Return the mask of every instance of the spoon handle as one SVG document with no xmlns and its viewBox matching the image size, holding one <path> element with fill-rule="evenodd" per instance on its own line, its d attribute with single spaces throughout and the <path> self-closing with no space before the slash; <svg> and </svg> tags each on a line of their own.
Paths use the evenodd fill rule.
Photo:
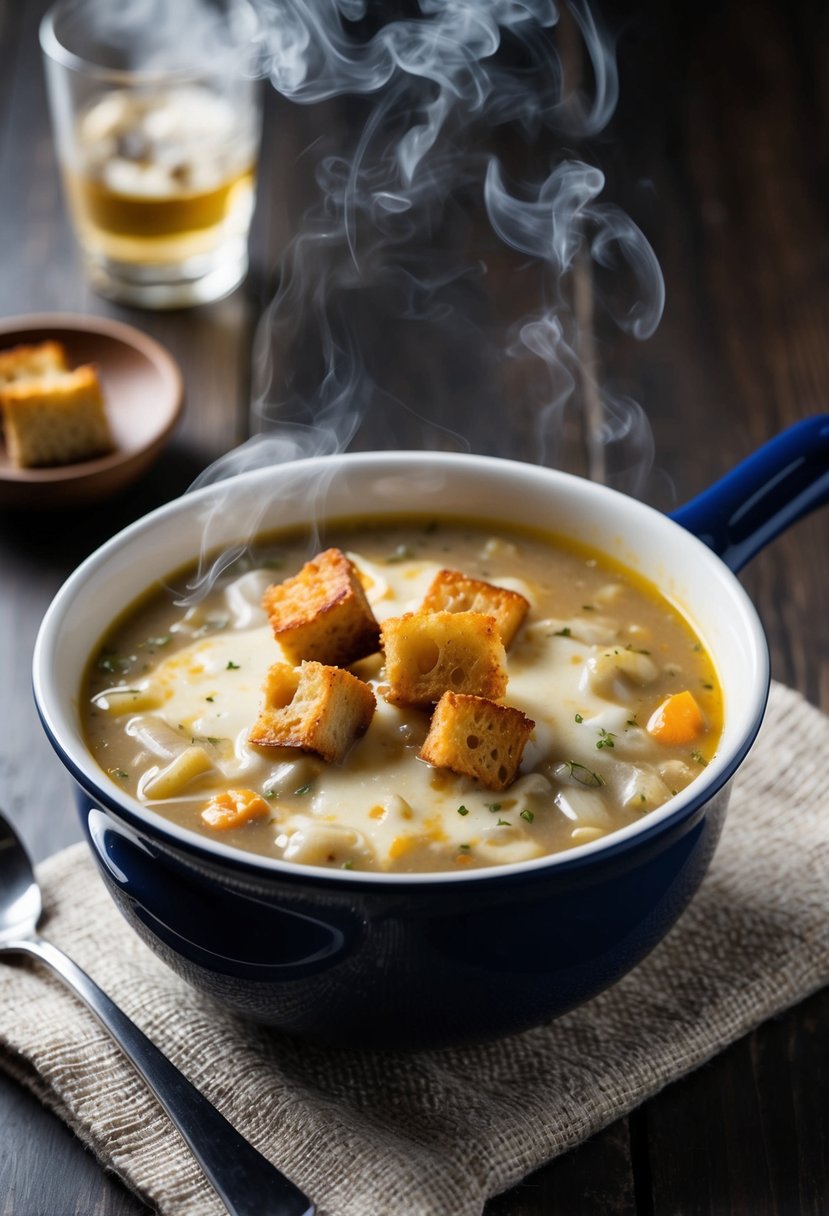
<svg viewBox="0 0 829 1216">
<path fill-rule="evenodd" d="M 314 1216 L 315 1207 L 299 1189 L 245 1140 L 82 969 L 60 950 L 39 936 L 4 943 L 3 950 L 30 954 L 44 962 L 67 983 L 105 1027 L 146 1082 L 190 1148 L 232 1216 Z"/>
</svg>

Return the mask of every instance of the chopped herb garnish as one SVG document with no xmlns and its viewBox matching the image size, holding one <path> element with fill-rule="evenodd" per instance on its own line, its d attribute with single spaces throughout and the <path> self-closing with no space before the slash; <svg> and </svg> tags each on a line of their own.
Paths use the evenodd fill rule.
<svg viewBox="0 0 829 1216">
<path fill-rule="evenodd" d="M 599 732 L 600 737 L 596 744 L 597 749 L 614 748 L 615 746 L 615 735 L 600 727 Z"/>
<path fill-rule="evenodd" d="M 701 684 L 703 688 L 709 690 L 713 689 L 714 685 L 709 681 L 702 680 Z"/>
<path fill-rule="evenodd" d="M 634 716 L 626 720 L 626 726 L 636 727 L 639 725 L 637 721 L 635 714 Z"/>
<path fill-rule="evenodd" d="M 345 870 L 349 870 L 353 869 L 353 861 L 349 860 L 343 862 L 341 868 Z"/>
<path fill-rule="evenodd" d="M 553 632 L 555 633 L 551 636 L 571 637 L 571 629 L 565 626 L 561 630 Z"/>
<path fill-rule="evenodd" d="M 695 642 L 692 647 L 693 651 L 698 652 L 702 652 L 702 646 L 699 642 Z"/>
<path fill-rule="evenodd" d="M 511 826 L 510 822 L 499 818 L 495 826 Z"/>
<path fill-rule="evenodd" d="M 297 788 L 293 793 L 297 796 L 302 796 L 306 795 L 310 792 L 312 787 L 310 783 L 304 785 Z"/>
<path fill-rule="evenodd" d="M 576 713 L 574 717 L 575 723 L 579 724 L 583 723 L 584 719 L 582 714 Z"/>
<path fill-rule="evenodd" d="M 600 774 L 589 769 L 580 763 L 573 761 L 566 761 L 565 764 L 569 771 L 568 775 L 572 777 L 582 785 L 593 787 L 598 787 L 606 784 L 604 779 Z"/>
<path fill-rule="evenodd" d="M 121 768 L 115 768 L 110 770 L 112 776 L 122 780 L 128 779 L 129 775 L 128 772 Z"/>
<path fill-rule="evenodd" d="M 526 807 L 520 813 L 520 817 L 529 823 L 532 823 L 534 819 L 534 813 Z"/>
<path fill-rule="evenodd" d="M 122 673 L 128 671 L 133 661 L 131 657 L 119 656 L 112 653 L 108 653 L 103 655 L 98 661 L 98 668 L 109 673 Z"/>
<path fill-rule="evenodd" d="M 487 809 L 492 813 L 496 813 L 500 811 L 502 806 L 501 802 L 494 802 L 496 803 L 487 804 Z"/>
<path fill-rule="evenodd" d="M 706 767 L 708 762 L 707 762 L 698 749 L 694 749 L 691 753 L 691 756 L 693 760 L 703 767 Z"/>
<path fill-rule="evenodd" d="M 462 843 L 457 846 L 460 851 L 466 852 L 470 851 L 471 845 L 467 843 Z"/>
<path fill-rule="evenodd" d="M 214 702 L 215 698 L 213 695 L 209 695 L 204 698 L 208 702 Z"/>
<path fill-rule="evenodd" d="M 462 816 L 466 816 L 469 812 L 468 813 L 468 808 L 464 805 L 459 805 L 457 808 L 457 813 Z"/>
<path fill-rule="evenodd" d="M 226 670 L 236 670 L 240 669 L 240 665 L 236 663 L 231 660 L 228 660 Z"/>
<path fill-rule="evenodd" d="M 582 609 L 586 611 L 591 611 L 595 610 L 595 606 L 591 604 L 583 604 Z"/>
<path fill-rule="evenodd" d="M 625 648 L 629 652 L 640 654 L 646 656 L 650 655 L 650 650 L 642 648 L 637 648 L 632 645 L 632 643 L 628 643 Z"/>
<path fill-rule="evenodd" d="M 225 616 L 214 616 L 207 618 L 199 628 L 193 630 L 192 636 L 195 638 L 201 638 L 211 633 L 225 629 L 229 623 L 229 617 Z"/>
</svg>

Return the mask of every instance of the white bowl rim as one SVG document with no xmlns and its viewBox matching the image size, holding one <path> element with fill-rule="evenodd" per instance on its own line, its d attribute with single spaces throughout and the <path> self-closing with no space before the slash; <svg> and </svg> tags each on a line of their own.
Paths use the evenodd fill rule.
<svg viewBox="0 0 829 1216">
<path fill-rule="evenodd" d="M 36 638 L 33 659 L 33 687 L 36 706 L 47 736 L 76 781 L 115 814 L 188 853 L 264 876 L 330 883 L 401 887 L 490 882 L 525 874 L 571 869 L 595 857 L 608 857 L 639 844 L 691 816 L 729 782 L 750 749 L 762 723 L 770 684 L 769 657 L 765 633 L 754 605 L 735 575 L 712 550 L 662 512 L 607 486 L 555 469 L 494 456 L 400 450 L 391 452 L 353 452 L 302 458 L 284 465 L 250 469 L 218 483 L 205 485 L 154 509 L 124 528 L 88 556 L 63 583 L 46 612 Z M 92 572 L 107 562 L 125 543 L 133 543 L 183 511 L 187 512 L 236 483 L 254 489 L 285 469 L 297 475 L 319 469 L 321 460 L 332 473 L 344 468 L 355 475 L 387 467 L 391 472 L 415 463 L 437 462 L 447 470 L 475 465 L 481 473 L 514 470 L 525 476 L 538 476 L 605 496 L 640 520 L 651 519 L 653 527 L 675 529 L 675 536 L 708 574 L 726 586 L 734 606 L 740 613 L 752 661 L 749 668 L 753 683 L 732 748 L 717 754 L 691 784 L 637 822 L 611 832 L 596 841 L 528 860 L 456 871 L 399 872 L 332 869 L 286 861 L 241 850 L 173 823 L 122 791 L 98 765 L 85 746 L 72 745 L 73 734 L 58 691 L 49 678 L 60 637 L 62 617 Z"/>
</svg>

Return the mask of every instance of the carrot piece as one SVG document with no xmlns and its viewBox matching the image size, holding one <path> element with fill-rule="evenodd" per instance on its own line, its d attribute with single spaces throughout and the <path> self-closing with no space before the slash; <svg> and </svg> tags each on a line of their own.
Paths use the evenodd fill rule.
<svg viewBox="0 0 829 1216">
<path fill-rule="evenodd" d="M 389 848 L 389 856 L 390 860 L 397 860 L 403 856 L 415 846 L 416 838 L 412 835 L 403 835 L 395 837 Z"/>
<path fill-rule="evenodd" d="M 260 795 L 249 789 L 229 789 L 213 796 L 202 811 L 201 816 L 203 823 L 214 830 L 229 830 L 255 819 L 263 818 L 270 813 L 270 806 Z"/>
<path fill-rule="evenodd" d="M 693 694 L 688 689 L 668 697 L 653 713 L 647 724 L 647 731 L 661 743 L 667 746 L 678 746 L 692 742 L 705 730 L 706 723 L 701 710 Z"/>
</svg>

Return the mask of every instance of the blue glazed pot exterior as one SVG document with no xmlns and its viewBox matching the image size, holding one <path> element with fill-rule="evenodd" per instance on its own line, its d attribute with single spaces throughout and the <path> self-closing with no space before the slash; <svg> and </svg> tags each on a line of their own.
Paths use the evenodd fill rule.
<svg viewBox="0 0 829 1216">
<path fill-rule="evenodd" d="M 583 864 L 488 879 L 477 883 L 405 888 L 326 882 L 301 871 L 272 875 L 246 869 L 243 856 L 233 870 L 183 849 L 95 807 L 87 793 L 79 792 L 81 816 L 95 859 L 117 907 L 146 943 L 182 978 L 231 1010 L 291 1034 L 336 1045 L 377 1048 L 414 1048 L 469 1043 L 524 1030 L 560 1015 L 613 984 L 647 954 L 671 928 L 699 886 L 715 849 L 727 806 L 730 783 L 680 821 Z"/>
</svg>

